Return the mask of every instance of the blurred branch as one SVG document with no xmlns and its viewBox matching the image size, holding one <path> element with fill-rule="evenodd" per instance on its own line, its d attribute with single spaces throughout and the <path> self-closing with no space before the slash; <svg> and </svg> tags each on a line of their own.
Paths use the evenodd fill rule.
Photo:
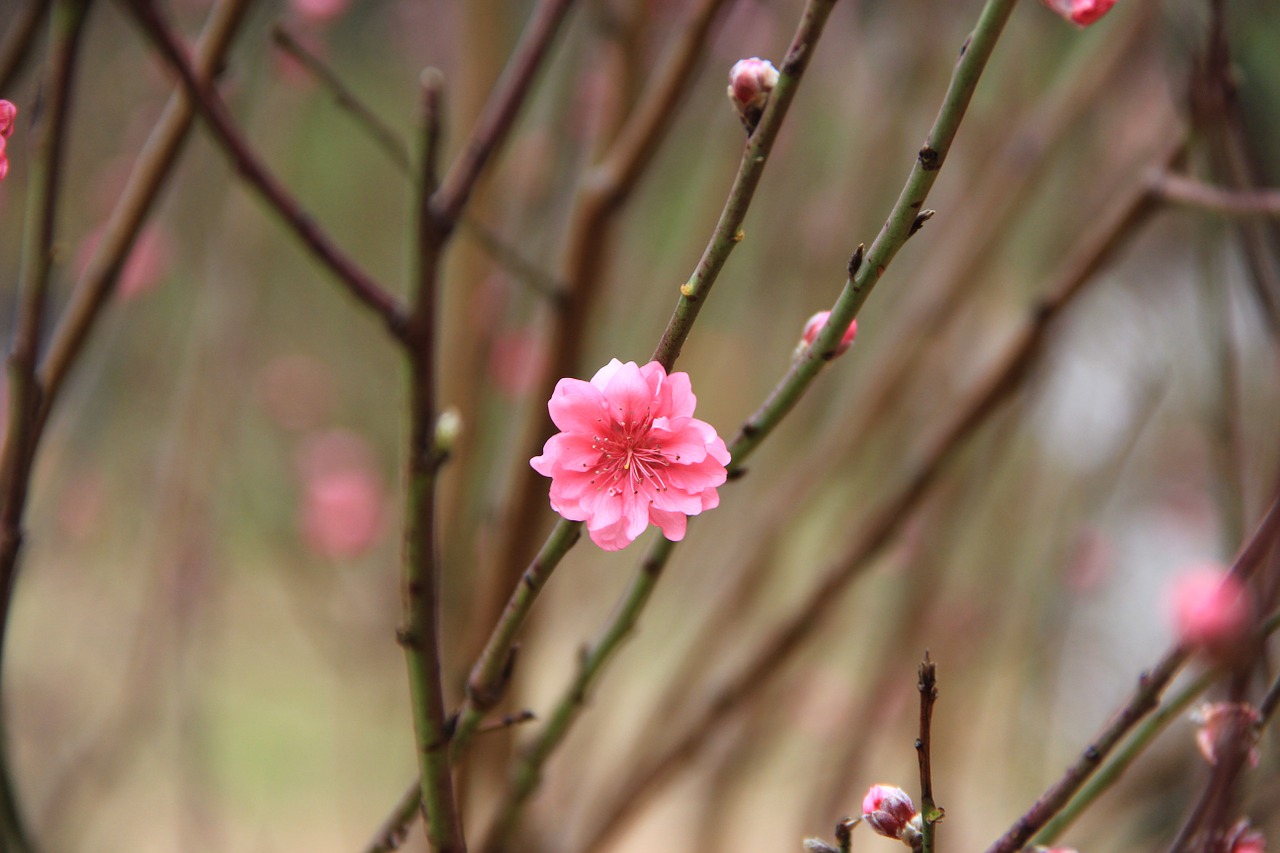
<svg viewBox="0 0 1280 853">
<path fill-rule="evenodd" d="M 432 200 L 432 211 L 441 227 L 448 232 L 458 220 L 491 156 L 505 139 L 546 55 L 551 43 L 573 0 L 540 0 L 524 30 L 510 60 L 457 158 L 444 178 L 436 196 Z"/>
<path fill-rule="evenodd" d="M 406 654 L 420 778 L 420 797 L 431 849 L 437 853 L 465 853 L 466 847 L 457 807 L 449 756 L 450 734 L 441 679 L 440 572 L 437 537 L 436 500 L 437 475 L 444 458 L 436 443 L 436 320 L 441 253 L 448 236 L 438 227 L 431 210 L 431 199 L 437 188 L 436 165 L 441 138 L 443 76 L 433 68 L 422 74 L 423 104 L 422 150 L 417 203 L 417 285 L 410 318 L 404 334 L 410 370 L 410 442 L 408 453 L 406 524 L 402 584 L 403 624 L 398 636 Z"/>
<path fill-rule="evenodd" d="M 272 27 L 272 39 L 277 46 L 291 57 L 328 90 L 339 107 L 345 110 L 356 119 L 358 125 L 366 130 L 372 139 L 397 166 L 402 172 L 409 173 L 412 168 L 409 152 L 397 132 L 384 122 L 315 54 L 306 48 L 296 37 L 292 35 L 282 21 L 277 21 Z"/>
<path fill-rule="evenodd" d="M 35 427 L 41 431 L 71 369 L 99 317 L 162 186 L 170 176 L 192 126 L 193 106 L 181 88 L 172 96 L 140 152 L 127 181 L 103 229 L 101 240 L 97 243 L 51 335 L 48 350 L 41 361 L 39 377 L 44 391 Z M 221 0 L 212 9 L 196 47 L 195 71 L 205 86 L 214 78 L 251 0 Z"/>
<path fill-rule="evenodd" d="M 310 51 L 280 22 L 276 22 L 272 31 L 274 40 L 278 47 L 299 62 L 320 84 L 328 89 L 338 106 L 345 110 L 403 173 L 410 174 L 411 166 L 408 150 L 396 131 L 383 121 L 317 55 Z M 463 212 L 460 221 L 463 232 L 476 241 L 497 264 L 512 273 L 517 280 L 548 298 L 559 299 L 564 286 L 553 277 L 525 258 L 495 232 Z"/>
<path fill-rule="evenodd" d="M 1170 172 L 1164 172 L 1152 177 L 1152 189 L 1162 200 L 1172 203 L 1201 208 L 1213 213 L 1235 217 L 1251 216 L 1280 217 L 1280 190 L 1270 189 L 1252 189 L 1234 190 L 1212 185 L 1186 176 Z"/>
<path fill-rule="evenodd" d="M 31 49 L 38 36 L 39 25 L 45 18 L 54 0 L 29 0 L 14 20 L 4 40 L 0 45 L 0 95 L 7 93 L 30 56 Z"/>
<path fill-rule="evenodd" d="M 280 217 L 319 261 L 335 274 L 351 295 L 381 318 L 390 333 L 397 339 L 403 339 L 405 320 L 403 308 L 395 298 L 344 254 L 263 163 L 235 126 L 229 112 L 218 93 L 207 83 L 202 82 L 186 56 L 186 50 L 154 5 L 154 0 L 122 0 L 156 50 L 178 75 L 216 141 L 245 181 Z"/>
<path fill-rule="evenodd" d="M 1062 267 L 1047 295 L 1032 311 L 1013 342 L 981 378 L 932 439 L 912 475 L 880 506 L 843 558 L 838 561 L 749 658 L 738 674 L 717 690 L 691 723 L 664 747 L 653 749 L 647 764 L 634 770 L 628 782 L 600 811 L 601 822 L 588 849 L 595 849 L 656 790 L 658 784 L 694 758 L 723 717 L 763 689 L 833 612 L 841 593 L 900 532 L 942 471 L 955 458 L 970 436 L 996 413 L 1018 387 L 1043 346 L 1051 323 L 1070 305 L 1096 273 L 1129 238 L 1155 207 L 1144 184 L 1138 185 L 1097 218 L 1094 230 L 1083 238 Z M 1156 162 L 1169 162 L 1180 149 L 1177 145 Z M 840 324 L 829 321 L 825 331 L 840 330 Z M 820 335 L 810 349 L 822 347 Z"/>
<path fill-rule="evenodd" d="M 21 262 L 16 328 L 8 361 L 9 422 L 0 465 L 0 673 L 2 669 L 31 476 L 38 433 L 36 424 L 43 392 L 36 374 L 52 266 L 59 197 L 69 134 L 69 116 L 88 0 L 60 0 L 51 8 L 46 102 L 32 106 L 30 183 Z M 9 758 L 7 720 L 0 709 L 0 848 L 18 853 L 35 850 L 22 817 Z"/>
<path fill-rule="evenodd" d="M 1188 648 L 1178 645 L 1167 651 L 1153 669 L 1141 675 L 1136 690 L 1089 747 L 1085 749 L 1075 764 L 1002 836 L 987 849 L 987 853 L 1015 853 L 1025 846 L 1028 839 L 1068 806 L 1071 799 L 1121 739 L 1157 706 L 1162 692 L 1191 654 Z M 1231 568 L 1231 574 L 1242 581 L 1247 580 L 1274 546 L 1280 536 L 1280 498 L 1273 498 L 1270 506 L 1250 538 L 1242 547 Z M 1170 850 L 1177 850 L 1181 845 L 1176 842 Z"/>
</svg>

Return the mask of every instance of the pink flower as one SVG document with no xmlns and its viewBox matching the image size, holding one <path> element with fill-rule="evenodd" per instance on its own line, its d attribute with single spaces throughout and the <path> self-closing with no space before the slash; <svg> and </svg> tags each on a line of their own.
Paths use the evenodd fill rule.
<svg viewBox="0 0 1280 853">
<path fill-rule="evenodd" d="M 1231 830 L 1229 843 L 1227 847 L 1230 853 L 1266 853 L 1266 841 L 1261 832 L 1252 828 L 1250 822 L 1247 818 L 1242 818 Z"/>
<path fill-rule="evenodd" d="M 308 437 L 298 451 L 297 460 L 302 490 L 302 502 L 299 509 L 298 524 L 303 541 L 312 552 L 331 560 L 351 560 L 367 552 L 377 541 L 383 529 L 387 502 L 384 484 L 374 465 L 374 451 L 360 436 L 340 430 L 335 430 Z"/>
<path fill-rule="evenodd" d="M 613 359 L 588 382 L 570 378 L 560 379 L 548 405 L 551 419 L 561 431 L 546 442 L 542 455 L 530 460 L 537 472 L 552 479 L 549 503 L 566 520 L 585 521 L 592 540 L 604 550 L 620 550 L 639 536 L 650 523 L 658 525 L 667 539 L 678 542 L 684 535 L 688 517 L 718 506 L 717 487 L 725 483 L 730 456 L 723 441 L 709 424 L 692 417 L 696 402 L 687 373 L 668 373 L 655 361 L 641 367 Z"/>
<path fill-rule="evenodd" d="M 779 79 L 779 73 L 770 61 L 754 57 L 740 60 L 733 65 L 729 73 L 728 96 L 749 129 L 753 129 L 760 117 L 771 93 Z"/>
<path fill-rule="evenodd" d="M 882 785 L 873 785 L 864 797 L 862 805 L 863 813 L 862 817 L 876 833 L 886 837 L 904 840 L 908 844 L 910 838 L 919 831 L 914 825 L 917 814 L 911 799 L 900 787 Z"/>
<path fill-rule="evenodd" d="M 1041 0 L 1046 6 L 1062 17 L 1080 27 L 1084 27 L 1093 24 L 1105 15 L 1115 4 L 1117 0 Z"/>
<path fill-rule="evenodd" d="M 339 16 L 345 12 L 351 0 L 290 0 L 290 7 L 301 19 L 320 23 L 325 23 Z"/>
<path fill-rule="evenodd" d="M 1211 654 L 1220 655 L 1233 651 L 1249 635 L 1250 607 L 1243 584 L 1219 565 L 1209 564 L 1196 567 L 1181 574 L 1172 584 L 1170 598 L 1173 617 L 1180 641 L 1186 645 L 1202 647 Z"/>
<path fill-rule="evenodd" d="M 4 179 L 8 170 L 8 162 L 6 154 L 6 142 L 13 132 L 17 111 L 16 106 L 9 101 L 0 99 L 0 180 Z"/>
<path fill-rule="evenodd" d="M 1196 734 L 1196 744 L 1205 760 L 1211 765 L 1218 764 L 1218 744 L 1224 736 L 1243 736 L 1249 744 L 1248 760 L 1254 768 L 1260 763 L 1260 754 L 1253 742 L 1257 735 L 1256 726 L 1261 720 L 1258 710 L 1248 703 L 1219 702 L 1202 704 L 1192 715 L 1192 719 L 1199 727 Z M 1243 732 L 1230 731 L 1237 726 L 1243 728 Z"/>
<path fill-rule="evenodd" d="M 801 346 L 811 346 L 826 325 L 831 311 L 819 311 L 810 317 L 803 328 Z M 834 351 L 833 357 L 841 355 L 849 349 L 857 335 L 857 323 L 856 319 L 851 322 Z"/>
</svg>

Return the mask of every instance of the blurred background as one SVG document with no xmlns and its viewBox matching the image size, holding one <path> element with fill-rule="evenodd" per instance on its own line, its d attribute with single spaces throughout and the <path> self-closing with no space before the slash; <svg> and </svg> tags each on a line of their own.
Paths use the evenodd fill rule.
<svg viewBox="0 0 1280 853">
<path fill-rule="evenodd" d="M 1187 89 L 1209 28 L 1208 2 L 1124 0 L 1101 23 L 1079 31 L 1032 1 L 1017 6 L 927 205 L 938 213 L 904 248 L 859 316 L 859 336 L 680 544 L 643 618 L 554 758 L 520 831 L 515 851 L 791 851 L 853 813 L 872 782 L 916 788 L 916 666 L 927 648 L 940 669 L 933 756 L 944 849 L 983 850 L 1057 778 L 1174 639 L 1163 600 L 1169 579 L 1191 563 L 1229 561 L 1275 493 L 1279 463 L 1275 290 L 1256 262 L 1280 248 L 1268 223 L 1167 203 L 1134 226 L 1051 326 L 1008 399 L 982 416 L 920 495 L 780 667 L 641 798 L 627 783 L 669 746 L 859 543 L 998 364 L 1110 209 L 1153 177 L 1178 139 L 1190 140 L 1180 171 L 1217 184 L 1213 122 L 1192 122 Z M 8 645 L 4 697 L 18 794 L 47 851 L 360 851 L 416 772 L 403 656 L 396 642 L 406 377 L 397 347 L 247 190 L 198 126 L 52 416 L 36 468 Z M 580 1 L 451 249 L 443 308 L 441 401 L 459 408 L 465 431 L 442 484 L 446 678 L 451 704 L 514 578 L 555 521 L 541 490 L 530 537 L 502 539 L 531 454 L 527 422 L 543 431 L 553 306 L 583 181 L 684 31 L 695 4 L 663 0 Z M 729 439 L 785 372 L 806 318 L 836 300 L 853 247 L 874 240 L 930 127 L 979 1 L 847 0 L 837 5 L 774 151 L 744 233 L 681 356 L 704 418 Z M 441 68 L 448 92 L 446 156 L 456 153 L 531 10 L 530 2 L 255 2 L 228 60 L 221 87 L 244 134 L 335 240 L 392 291 L 406 294 L 412 248 L 412 178 L 314 78 L 271 40 L 277 22 L 319 56 L 409 148 L 415 137 L 419 70 Z M 608 222 L 575 376 L 587 378 L 611 358 L 646 362 L 712 230 L 742 153 L 743 129 L 724 95 L 727 69 L 743 56 L 781 60 L 802 10 L 796 0 L 728 0 L 715 18 L 686 92 L 637 184 Z M 73 112 L 51 311 L 57 316 L 173 84 L 118 4 L 91 8 Z M 502 711 L 548 712 L 608 617 L 656 530 L 611 555 L 583 540 L 566 558 L 538 601 Z M 1084 851 L 1163 850 L 1208 777 L 1189 721 L 1180 718 L 1063 842 Z M 1280 8 L 1263 0 L 1226 3 L 1244 129 L 1267 186 L 1280 179 Z M 25 132 L 43 77 L 43 40 L 0 92 L 21 110 L 0 192 L 0 308 L 13 326 L 30 152 Z M 479 840 L 502 792 L 506 763 L 539 728 L 536 722 L 485 737 L 462 781 L 469 834 Z M 1260 767 L 1245 774 L 1242 810 L 1274 838 L 1280 830 L 1280 751 L 1265 736 Z M 208 9 L 201 0 L 173 0 L 166 12 L 191 37 Z M 35 0 L 0 4 L 0 33 L 10 33 Z M 867 831 L 859 849 L 892 849 Z M 418 826 L 404 849 L 426 849 Z"/>
</svg>

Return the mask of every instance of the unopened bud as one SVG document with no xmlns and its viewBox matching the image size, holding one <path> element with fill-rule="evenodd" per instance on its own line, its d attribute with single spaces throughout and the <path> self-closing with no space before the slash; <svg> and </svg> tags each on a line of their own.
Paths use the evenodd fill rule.
<svg viewBox="0 0 1280 853">
<path fill-rule="evenodd" d="M 446 455 L 451 452 L 462 430 L 462 422 L 460 413 L 456 407 L 448 407 L 441 412 L 436 421 L 434 435 L 434 447 L 437 452 Z"/>
<path fill-rule="evenodd" d="M 868 791 L 862 803 L 863 819 L 876 833 L 886 837 L 898 839 L 910 845 L 920 830 L 916 810 L 909 796 L 901 788 L 884 785 L 873 785 Z"/>
<path fill-rule="evenodd" d="M 779 74 L 776 68 L 767 60 L 755 57 L 737 61 L 730 70 L 729 77 L 728 95 L 741 117 L 749 132 L 755 128 L 771 93 L 779 80 Z"/>
<path fill-rule="evenodd" d="M 808 838 L 803 841 L 803 847 L 806 853 L 838 853 L 837 849 L 826 842 L 818 838 Z"/>
<path fill-rule="evenodd" d="M 801 354 L 803 349 L 811 346 L 827 324 L 831 311 L 819 311 L 809 318 L 804 327 L 800 343 L 797 348 L 797 355 Z M 857 333 L 857 322 L 855 318 L 849 325 L 833 352 L 833 357 L 841 355 L 848 350 L 854 341 Z"/>
<path fill-rule="evenodd" d="M 0 99 L 0 137 L 8 138 L 12 134 L 17 113 L 17 109 L 14 104 L 6 100 Z"/>
<path fill-rule="evenodd" d="M 1266 844 L 1265 837 L 1257 830 L 1252 828 L 1250 822 L 1247 818 L 1243 818 L 1233 826 L 1229 834 L 1229 844 L 1225 847 L 1231 853 L 1266 853 Z"/>
<path fill-rule="evenodd" d="M 1261 719 L 1258 710 L 1248 703 L 1219 702 L 1202 704 L 1192 715 L 1192 719 L 1199 727 L 1196 734 L 1197 747 L 1209 765 L 1217 765 L 1219 756 L 1219 744 L 1224 737 L 1236 737 L 1248 744 L 1248 758 L 1252 766 L 1259 766 L 1260 755 L 1255 743 L 1258 735 L 1257 726 Z"/>
<path fill-rule="evenodd" d="M 1093 24 L 1105 15 L 1115 4 L 1117 0 L 1042 0 L 1043 4 L 1060 16 L 1082 28 Z"/>
</svg>

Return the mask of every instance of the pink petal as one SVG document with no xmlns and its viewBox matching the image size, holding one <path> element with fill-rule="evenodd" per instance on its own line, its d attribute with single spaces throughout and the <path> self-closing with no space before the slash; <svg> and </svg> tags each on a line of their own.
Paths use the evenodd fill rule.
<svg viewBox="0 0 1280 853">
<path fill-rule="evenodd" d="M 604 391 L 613 375 L 622 367 L 622 363 L 618 359 L 614 358 L 606 365 L 599 370 L 589 382 L 598 389 Z"/>
<path fill-rule="evenodd" d="M 652 393 L 647 382 L 634 362 L 628 362 L 620 367 L 608 381 L 604 394 L 611 414 L 618 423 L 631 422 L 645 419 L 652 407 Z"/>
<path fill-rule="evenodd" d="M 660 527 L 665 538 L 671 541 L 681 541 L 685 534 L 687 526 L 687 516 L 679 512 L 670 512 L 651 508 L 649 515 L 651 521 Z"/>
<path fill-rule="evenodd" d="M 560 379 L 548 404 L 548 410 L 553 421 L 558 428 L 566 432 L 582 432 L 588 435 L 599 428 L 599 420 L 604 414 L 605 401 L 599 389 L 589 383 L 574 379 Z"/>
</svg>

